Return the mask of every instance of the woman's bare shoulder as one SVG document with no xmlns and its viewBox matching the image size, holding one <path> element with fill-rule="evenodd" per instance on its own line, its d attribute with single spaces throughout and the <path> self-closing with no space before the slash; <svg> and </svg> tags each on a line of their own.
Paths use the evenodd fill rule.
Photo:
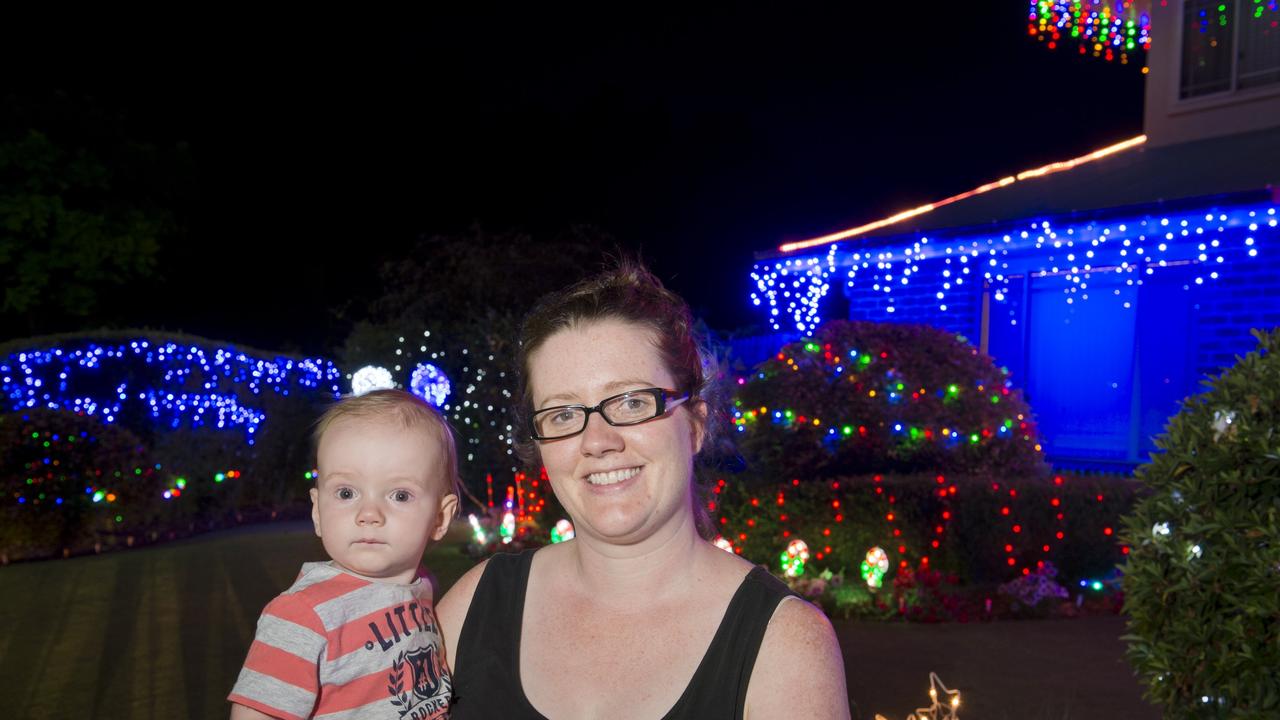
<svg viewBox="0 0 1280 720">
<path fill-rule="evenodd" d="M 752 674 L 747 697 L 747 717 L 777 717 L 850 718 L 843 657 L 832 624 L 820 609 L 800 598 L 788 597 L 779 604 L 768 625 Z M 806 688 L 804 693 L 790 692 L 797 687 Z"/>
</svg>

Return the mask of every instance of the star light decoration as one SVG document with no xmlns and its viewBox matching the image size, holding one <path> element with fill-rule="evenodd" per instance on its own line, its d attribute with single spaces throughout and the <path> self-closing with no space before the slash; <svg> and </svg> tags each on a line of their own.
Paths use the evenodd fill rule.
<svg viewBox="0 0 1280 720">
<path fill-rule="evenodd" d="M 69 341 L 47 348 L 34 348 L 10 354 L 0 360 L 0 396 L 11 412 L 38 407 L 82 413 L 112 424 L 132 408 L 162 427 L 210 427 L 243 431 L 246 444 L 254 445 L 254 437 L 268 417 L 252 400 L 266 391 L 287 397 L 292 392 L 316 392 L 338 398 L 340 372 L 332 362 L 321 358 L 255 357 L 232 346 L 201 347 L 195 344 L 140 338 L 126 342 L 104 343 L 91 340 Z"/>
<path fill-rule="evenodd" d="M 822 254 L 781 258 L 754 266 L 751 276 L 756 288 L 749 296 L 753 305 L 764 308 L 772 329 L 809 333 L 821 322 L 820 307 L 840 269 L 846 287 L 868 289 L 883 296 L 886 315 L 896 314 L 902 293 L 922 283 L 933 292 L 938 313 L 948 313 L 948 297 L 976 288 L 988 288 L 995 303 L 1008 302 L 1010 280 L 1015 277 L 1053 278 L 1060 282 L 1065 303 L 1090 300 L 1090 282 L 1097 276 L 1114 273 L 1125 277 L 1125 288 L 1111 291 L 1122 308 L 1131 310 L 1143 279 L 1171 266 L 1194 266 L 1199 269 L 1185 291 L 1218 280 L 1231 265 L 1257 257 L 1261 246 L 1279 241 L 1275 203 L 1182 213 L 1058 224 L 1051 218 L 1014 224 L 1008 233 L 963 233 L 948 237 L 891 238 L 878 248 L 861 244 L 849 251 L 832 242 Z"/>
</svg>

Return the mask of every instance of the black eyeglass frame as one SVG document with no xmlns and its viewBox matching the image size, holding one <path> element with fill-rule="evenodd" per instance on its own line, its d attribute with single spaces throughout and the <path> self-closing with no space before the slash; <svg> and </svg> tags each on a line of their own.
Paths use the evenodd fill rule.
<svg viewBox="0 0 1280 720">
<path fill-rule="evenodd" d="M 532 439 L 538 441 L 549 441 L 569 438 L 585 432 L 591 413 L 598 413 L 607 424 L 616 427 L 626 427 L 642 424 L 661 417 L 693 396 L 690 392 L 679 395 L 679 391 L 653 387 L 627 391 L 604 399 L 594 406 L 588 406 L 581 404 L 571 404 L 548 407 L 535 411 L 530 418 L 528 430 Z M 614 422 L 602 410 L 606 404 L 637 394 L 650 394 L 656 399 L 655 414 L 644 419 L 627 422 Z M 537 431 L 537 420 L 540 415 L 566 409 L 578 409 L 584 411 L 582 425 L 579 430 L 565 435 L 547 436 L 539 435 Z"/>
</svg>

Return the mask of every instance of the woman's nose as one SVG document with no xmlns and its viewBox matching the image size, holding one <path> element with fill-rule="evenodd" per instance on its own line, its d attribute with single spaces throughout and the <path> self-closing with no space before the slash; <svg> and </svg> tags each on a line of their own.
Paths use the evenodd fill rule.
<svg viewBox="0 0 1280 720">
<path fill-rule="evenodd" d="M 587 416 L 586 426 L 581 436 L 581 446 L 583 455 L 596 456 L 609 452 L 622 450 L 625 445 L 622 435 L 617 428 L 607 423 L 604 418 L 597 413 L 593 413 Z"/>
</svg>

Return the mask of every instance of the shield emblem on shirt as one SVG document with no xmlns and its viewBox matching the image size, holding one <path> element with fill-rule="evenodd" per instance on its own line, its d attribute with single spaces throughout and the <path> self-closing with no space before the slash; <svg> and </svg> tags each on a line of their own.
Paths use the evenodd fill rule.
<svg viewBox="0 0 1280 720">
<path fill-rule="evenodd" d="M 412 673 L 413 693 L 416 699 L 423 700 L 430 698 L 439 694 L 443 682 L 437 647 L 433 644 L 427 647 L 416 649 L 408 653 L 406 657 Z"/>
</svg>

